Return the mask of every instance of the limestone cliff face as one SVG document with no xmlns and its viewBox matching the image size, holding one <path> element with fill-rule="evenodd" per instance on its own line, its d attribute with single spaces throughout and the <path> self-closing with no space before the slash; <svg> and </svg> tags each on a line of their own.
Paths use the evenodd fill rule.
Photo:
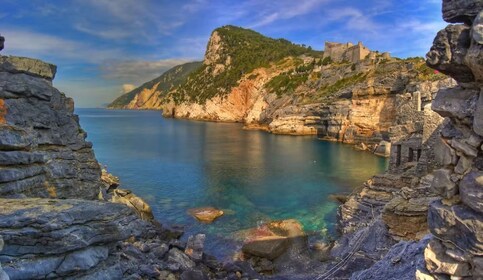
<svg viewBox="0 0 483 280">
<path fill-rule="evenodd" d="M 96 198 L 101 186 L 100 181 L 101 170 L 94 156 L 91 143 L 85 141 L 86 133 L 80 128 L 77 116 L 73 113 L 74 107 L 73 100 L 67 97 L 52 86 L 52 81 L 55 75 L 56 67 L 38 60 L 25 58 L 0 56 L 0 196 L 7 197 L 81 198 L 88 199 Z"/>
<path fill-rule="evenodd" d="M 158 80 L 154 80 L 132 92 L 130 101 L 121 107 L 110 105 L 114 108 L 141 109 L 161 109 L 165 117 L 183 118 L 200 120 L 244 123 L 247 129 L 262 129 L 279 134 L 306 135 L 315 135 L 328 140 L 357 144 L 363 143 L 372 151 L 382 140 L 389 141 L 390 130 L 399 124 L 403 116 L 417 112 L 416 108 L 404 112 L 396 110 L 403 100 L 410 100 L 423 106 L 429 103 L 438 89 L 450 85 L 450 80 L 444 80 L 444 75 L 436 74 L 425 66 L 423 59 L 395 59 L 375 53 L 353 63 L 344 61 L 334 62 L 320 52 L 311 51 L 284 41 L 271 39 L 249 30 L 231 27 L 223 27 L 214 31 L 209 41 L 202 67 L 190 73 L 183 83 L 160 94 Z M 265 40 L 268 48 L 281 49 L 279 56 L 266 55 L 265 60 L 250 65 L 247 61 L 256 60 L 257 51 Z M 239 46 L 255 47 L 252 53 Z M 282 50 L 296 48 L 288 52 Z"/>
<path fill-rule="evenodd" d="M 437 91 L 432 104 L 424 106 L 423 115 L 414 115 L 414 126 L 399 126 L 394 129 L 391 139 L 392 145 L 389 171 L 368 181 L 362 191 L 351 196 L 341 208 L 341 230 L 345 233 L 335 246 L 334 254 L 346 247 L 347 239 L 356 238 L 368 228 L 376 229 L 374 224 L 383 221 L 384 229 L 376 238 L 383 241 L 379 246 L 389 247 L 397 240 L 420 239 L 420 241 L 403 241 L 394 246 L 386 253 L 381 254 L 379 250 L 361 250 L 357 253 L 382 259 L 368 269 L 354 273 L 350 279 L 369 279 L 376 276 L 385 279 L 483 279 L 483 212 L 481 201 L 483 197 L 482 168 L 483 121 L 481 121 L 483 80 L 482 39 L 483 1 L 457 1 L 443 0 L 443 16 L 446 21 L 460 24 L 450 25 L 438 33 L 427 57 L 427 65 L 454 78 L 457 83 Z M 412 256 L 411 261 L 405 261 L 403 256 Z M 393 241 L 384 240 L 389 235 Z"/>
</svg>

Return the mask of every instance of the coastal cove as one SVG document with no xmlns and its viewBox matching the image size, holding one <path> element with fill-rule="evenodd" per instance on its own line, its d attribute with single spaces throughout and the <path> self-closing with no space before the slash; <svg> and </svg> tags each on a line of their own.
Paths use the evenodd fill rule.
<svg viewBox="0 0 483 280">
<path fill-rule="evenodd" d="M 139 111 L 92 109 L 76 109 L 83 129 L 87 132 L 89 141 L 93 142 L 97 160 L 107 167 L 109 171 L 120 178 L 122 185 L 132 190 L 149 203 L 155 216 L 163 225 L 183 225 L 186 237 L 195 233 L 207 233 L 206 252 L 222 259 L 230 258 L 241 245 L 236 241 L 242 230 L 255 227 L 260 223 L 273 220 L 294 218 L 302 223 L 306 232 L 314 238 L 335 237 L 336 212 L 338 204 L 329 198 L 330 194 L 349 193 L 373 175 L 385 171 L 388 160 L 368 153 L 354 150 L 350 145 L 321 141 L 313 136 L 294 136 L 276 135 L 260 131 L 244 131 L 241 124 L 231 123 L 214 123 L 162 118 L 160 111 Z M 225 214 L 211 224 L 200 224 L 186 212 L 189 208 L 211 206 L 224 210 Z"/>
</svg>

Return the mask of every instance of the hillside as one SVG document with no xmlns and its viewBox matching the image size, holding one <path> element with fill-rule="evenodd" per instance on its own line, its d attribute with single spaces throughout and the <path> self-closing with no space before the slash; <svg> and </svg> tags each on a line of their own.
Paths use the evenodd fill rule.
<svg viewBox="0 0 483 280">
<path fill-rule="evenodd" d="M 191 62 L 185 64 L 179 65 L 172 68 L 167 71 L 160 76 L 140 86 L 129 92 L 124 94 L 113 101 L 113 102 L 107 106 L 112 109 L 154 109 L 161 104 L 161 96 L 167 93 L 170 89 L 179 85 L 185 81 L 187 76 L 201 66 L 203 62 Z"/>
<path fill-rule="evenodd" d="M 214 30 L 209 40 L 203 64 L 187 75 L 179 85 L 157 94 L 154 102 L 151 98 L 156 79 L 128 94 L 131 100 L 126 109 L 161 109 L 166 117 L 182 118 L 213 121 L 242 122 L 248 128 L 263 129 L 274 133 L 300 135 L 317 135 L 324 139 L 356 144 L 364 143 L 370 146 L 388 139 L 390 129 L 407 121 L 406 114 L 417 114 L 417 110 L 410 106 L 414 111 L 399 112 L 397 108 L 405 102 L 419 103 L 420 107 L 430 103 L 437 89 L 448 83 L 444 76 L 427 67 L 423 58 L 411 58 L 405 59 L 391 58 L 389 54 L 370 50 L 361 43 L 356 45 L 326 42 L 326 52 L 317 51 L 295 44 L 283 39 L 272 39 L 250 30 L 232 26 L 226 26 Z"/>
</svg>

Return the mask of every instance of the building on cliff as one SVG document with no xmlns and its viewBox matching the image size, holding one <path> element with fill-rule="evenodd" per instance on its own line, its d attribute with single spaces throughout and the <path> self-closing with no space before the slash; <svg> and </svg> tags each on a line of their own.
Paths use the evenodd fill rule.
<svg viewBox="0 0 483 280">
<path fill-rule="evenodd" d="M 330 42 L 326 41 L 325 45 L 323 58 L 328 58 L 330 57 L 332 61 L 336 62 L 340 62 L 347 61 L 353 63 L 357 63 L 368 58 L 371 60 L 376 60 L 380 53 L 369 50 L 361 41 L 356 45 L 349 42 L 347 43 L 342 43 Z M 391 57 L 389 53 L 386 52 L 380 55 L 383 59 L 390 59 Z"/>
</svg>

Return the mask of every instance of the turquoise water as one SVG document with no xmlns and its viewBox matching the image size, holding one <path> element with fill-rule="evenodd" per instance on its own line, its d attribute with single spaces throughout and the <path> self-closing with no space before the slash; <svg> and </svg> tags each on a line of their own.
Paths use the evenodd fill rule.
<svg viewBox="0 0 483 280">
<path fill-rule="evenodd" d="M 355 151 L 348 145 L 320 141 L 313 137 L 271 135 L 267 132 L 242 130 L 242 124 L 215 123 L 165 119 L 157 111 L 123 111 L 96 109 L 77 109 L 83 129 L 88 132 L 88 140 L 93 142 L 97 159 L 112 173 L 120 177 L 122 186 L 132 190 L 150 203 L 157 219 L 166 224 L 185 226 L 186 235 L 198 232 L 208 233 L 206 251 L 218 257 L 227 257 L 240 245 L 232 239 L 241 230 L 256 226 L 258 222 L 280 219 L 295 218 L 303 224 L 305 230 L 316 237 L 334 233 L 337 204 L 327 198 L 331 194 L 351 191 L 373 175 L 384 170 L 386 166 L 386 160 L 364 152 Z M 188 208 L 210 206 L 225 210 L 226 214 L 210 225 L 200 224 L 187 214 Z"/>
</svg>

